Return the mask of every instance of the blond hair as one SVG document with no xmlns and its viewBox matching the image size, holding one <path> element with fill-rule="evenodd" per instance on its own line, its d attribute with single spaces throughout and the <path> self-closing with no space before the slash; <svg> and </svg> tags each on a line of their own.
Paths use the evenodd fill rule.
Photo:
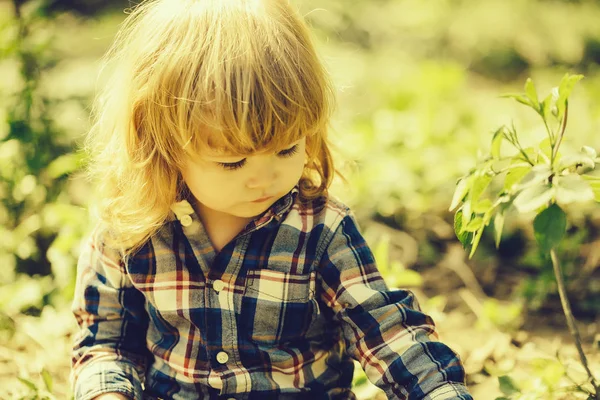
<svg viewBox="0 0 600 400">
<path fill-rule="evenodd" d="M 317 56 L 307 27 L 297 11 L 285 0 L 151 0 L 139 4 L 125 20 L 105 58 L 104 68 L 111 67 L 111 74 L 94 107 L 95 121 L 85 145 L 92 155 L 89 171 L 97 183 L 99 217 L 114 242 L 122 245 L 126 255 L 136 250 L 164 224 L 172 204 L 180 199 L 185 187 L 180 174 L 185 158 L 213 145 L 214 139 L 232 153 L 241 154 L 280 149 L 306 135 L 308 160 L 300 182 L 300 197 L 306 201 L 326 194 L 335 172 L 327 139 L 327 129 L 333 105 L 333 90 L 327 74 Z M 217 138 L 206 132 L 218 132 Z"/>
</svg>

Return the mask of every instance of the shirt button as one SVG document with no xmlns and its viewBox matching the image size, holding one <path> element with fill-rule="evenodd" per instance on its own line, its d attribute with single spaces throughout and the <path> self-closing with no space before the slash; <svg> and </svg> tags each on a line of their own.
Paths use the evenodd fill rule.
<svg viewBox="0 0 600 400">
<path fill-rule="evenodd" d="M 224 364 L 228 362 L 229 357 L 227 353 L 223 351 L 222 351 L 217 354 L 216 358 L 219 363 Z"/>
<path fill-rule="evenodd" d="M 217 293 L 224 289 L 225 285 L 225 284 L 222 280 L 218 280 L 218 279 L 213 282 L 213 288 Z"/>
<path fill-rule="evenodd" d="M 192 223 L 193 222 L 191 216 L 189 215 L 185 215 L 180 218 L 181 225 L 185 227 L 190 226 Z"/>
</svg>

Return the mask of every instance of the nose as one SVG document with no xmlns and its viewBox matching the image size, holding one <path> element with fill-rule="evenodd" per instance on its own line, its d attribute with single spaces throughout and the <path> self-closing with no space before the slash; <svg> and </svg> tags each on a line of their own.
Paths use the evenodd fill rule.
<svg viewBox="0 0 600 400">
<path fill-rule="evenodd" d="M 275 180 L 277 176 L 277 172 L 275 166 L 275 164 L 270 157 L 265 157 L 265 158 L 256 163 L 256 168 L 253 170 L 251 175 L 247 182 L 247 187 L 250 189 L 267 191 L 271 189 Z M 269 192 L 264 194 L 270 194 Z"/>
</svg>

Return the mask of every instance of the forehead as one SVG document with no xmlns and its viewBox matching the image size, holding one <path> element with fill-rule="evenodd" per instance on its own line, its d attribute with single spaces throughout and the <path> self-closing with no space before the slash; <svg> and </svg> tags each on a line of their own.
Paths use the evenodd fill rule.
<svg viewBox="0 0 600 400">
<path fill-rule="evenodd" d="M 217 128 L 205 126 L 200 132 L 202 136 L 192 139 L 193 144 L 188 152 L 194 153 L 200 156 L 209 157 L 227 157 L 246 156 L 252 154 L 257 154 L 273 152 L 277 152 L 285 149 L 304 138 L 304 135 L 296 137 L 289 135 L 283 135 L 278 138 L 274 138 L 266 143 L 259 143 L 247 136 L 232 143 L 233 136 L 224 133 Z"/>
</svg>

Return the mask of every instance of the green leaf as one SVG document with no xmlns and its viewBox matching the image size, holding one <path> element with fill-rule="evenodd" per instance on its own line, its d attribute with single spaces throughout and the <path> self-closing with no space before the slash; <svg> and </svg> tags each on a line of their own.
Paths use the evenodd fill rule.
<svg viewBox="0 0 600 400">
<path fill-rule="evenodd" d="M 559 96 L 557 102 L 558 113 L 557 118 L 561 121 L 563 117 L 565 112 L 568 96 L 569 97 L 576 83 L 580 81 L 583 77 L 583 75 L 570 75 L 567 73 L 563 78 L 559 86 Z"/>
<path fill-rule="evenodd" d="M 502 127 L 496 131 L 493 136 L 491 150 L 491 154 L 494 159 L 499 159 L 501 156 L 500 152 L 503 139 L 504 139 L 504 127 Z"/>
<path fill-rule="evenodd" d="M 586 180 L 589 184 L 594 194 L 594 200 L 598 202 L 600 202 L 600 178 L 592 176 L 586 175 L 581 175 L 582 178 Z"/>
<path fill-rule="evenodd" d="M 566 372 L 564 366 L 560 361 L 555 359 L 542 358 L 538 358 L 531 361 L 531 364 L 534 369 L 534 373 L 537 377 L 541 377 L 545 384 L 550 388 L 556 388 L 560 380 L 564 377 Z"/>
<path fill-rule="evenodd" d="M 494 206 L 491 200 L 489 199 L 484 199 L 476 204 L 473 209 L 474 209 L 474 212 L 480 214 L 484 214 L 491 210 Z"/>
<path fill-rule="evenodd" d="M 373 250 L 373 255 L 378 266 L 381 270 L 385 271 L 389 270 L 390 265 L 389 260 L 389 236 L 384 235 L 379 241 Z"/>
<path fill-rule="evenodd" d="M 555 177 L 554 184 L 556 188 L 555 197 L 557 202 L 561 204 L 568 204 L 574 202 L 583 202 L 592 200 L 595 198 L 594 193 L 589 183 L 576 174 L 570 174 L 568 175 Z"/>
<path fill-rule="evenodd" d="M 480 242 L 485 227 L 482 222 L 482 225 L 479 230 L 477 230 L 474 234 L 471 246 L 471 250 L 468 258 L 472 258 Z"/>
<path fill-rule="evenodd" d="M 550 165 L 546 164 L 539 164 L 533 167 L 532 166 L 530 173 L 523 178 L 520 183 L 520 187 L 524 187 L 537 185 L 541 183 L 547 183 L 552 173 Z"/>
<path fill-rule="evenodd" d="M 368 379 L 365 373 L 362 374 L 354 378 L 352 384 L 354 387 L 363 385 L 364 384 L 368 382 Z"/>
<path fill-rule="evenodd" d="M 504 182 L 504 190 L 509 191 L 513 188 L 513 186 L 517 184 L 531 171 L 532 167 L 530 165 L 521 163 L 518 165 L 524 165 L 522 166 L 511 167 L 506 176 Z"/>
<path fill-rule="evenodd" d="M 531 101 L 531 105 L 537 110 L 539 110 L 539 102 L 536 90 L 533 82 L 530 77 L 526 80 L 525 87 L 525 91 L 527 96 L 530 100 Z"/>
<path fill-rule="evenodd" d="M 569 75 L 567 72 L 562 79 L 559 85 L 559 101 L 566 100 L 570 95 L 576 83 L 585 77 L 581 74 L 575 75 Z"/>
<path fill-rule="evenodd" d="M 462 220 L 463 226 L 466 226 L 472 218 L 473 215 L 471 202 L 466 200 L 461 208 L 462 212 Z"/>
<path fill-rule="evenodd" d="M 589 170 L 595 168 L 595 163 L 594 158 L 590 158 L 589 156 L 579 153 L 581 154 L 569 155 L 561 158 L 558 164 L 559 171 L 561 171 L 578 166 L 586 167 Z"/>
<path fill-rule="evenodd" d="M 589 157 L 594 160 L 597 158 L 597 153 L 595 149 L 591 147 L 587 146 L 583 146 L 580 151 L 583 154 Z"/>
<path fill-rule="evenodd" d="M 543 118 L 544 120 L 548 121 L 549 117 L 550 117 L 553 105 L 554 96 L 551 94 L 549 94 L 540 105 L 540 114 Z"/>
<path fill-rule="evenodd" d="M 526 153 L 530 160 L 537 164 L 538 162 L 538 150 L 533 147 L 528 147 L 522 150 Z"/>
<path fill-rule="evenodd" d="M 566 231 L 566 215 L 562 209 L 556 204 L 552 204 L 552 205 L 538 214 L 534 220 L 533 224 L 535 237 L 543 253 L 548 253 L 557 245 L 563 237 Z"/>
<path fill-rule="evenodd" d="M 474 232 L 480 229 L 483 225 L 483 218 L 481 217 L 477 217 L 472 220 L 464 227 L 464 231 L 469 232 Z"/>
<path fill-rule="evenodd" d="M 74 172 L 82 166 L 83 156 L 81 153 L 69 153 L 60 156 L 53 160 L 47 167 L 46 171 L 51 178 L 55 179 L 63 175 L 69 174 Z"/>
<path fill-rule="evenodd" d="M 466 177 L 460 179 L 457 184 L 456 187 L 449 210 L 450 211 L 454 210 L 463 200 L 469 191 L 472 178 L 470 177 Z"/>
<path fill-rule="evenodd" d="M 38 389 L 36 385 L 31 381 L 27 379 L 22 377 L 18 377 L 18 380 L 22 383 L 26 385 L 29 389 L 35 392 L 38 392 Z"/>
<path fill-rule="evenodd" d="M 551 91 L 551 97 L 552 95 L 550 106 L 550 112 L 554 117 L 558 119 L 559 111 L 558 107 L 559 97 L 559 89 L 558 87 L 554 87 Z"/>
<path fill-rule="evenodd" d="M 501 240 L 504 223 L 505 218 L 503 213 L 498 213 L 495 215 L 494 222 L 494 232 L 495 242 L 496 248 L 498 248 L 500 244 Z"/>
<path fill-rule="evenodd" d="M 519 325 L 522 315 L 523 306 L 521 302 L 502 302 L 493 298 L 483 299 L 483 315 L 495 326 L 501 328 L 510 328 L 508 327 Z"/>
<path fill-rule="evenodd" d="M 403 269 L 397 272 L 396 272 L 389 277 L 390 286 L 397 287 L 419 287 L 423 285 L 423 277 L 417 272 L 413 270 L 409 269 Z"/>
<path fill-rule="evenodd" d="M 512 160 L 508 158 L 503 158 L 505 159 L 499 159 L 492 161 L 490 165 L 489 166 L 491 173 L 493 173 L 495 177 L 496 176 L 502 172 L 507 170 L 511 168 L 511 164 L 513 160 Z"/>
<path fill-rule="evenodd" d="M 546 156 L 547 160 L 550 160 L 552 155 L 552 144 L 550 140 L 550 138 L 546 138 L 540 142 L 539 147 L 541 152 Z"/>
<path fill-rule="evenodd" d="M 454 221 L 454 225 L 455 233 L 457 237 L 465 249 L 469 246 L 473 235 L 472 233 L 464 231 L 462 228 L 463 220 L 463 213 L 461 209 L 455 213 Z"/>
<path fill-rule="evenodd" d="M 520 393 L 521 391 L 513 379 L 508 376 L 501 376 L 498 378 L 499 382 L 499 387 L 502 393 L 509 396 L 516 393 Z"/>
<path fill-rule="evenodd" d="M 533 104 L 532 106 L 531 100 L 526 96 L 521 94 L 505 94 L 500 96 L 500 97 L 505 98 L 510 98 L 514 99 L 518 102 L 531 107 L 536 108 Z"/>
<path fill-rule="evenodd" d="M 554 189 L 552 186 L 545 183 L 540 183 L 528 187 L 521 191 L 516 197 L 513 203 L 519 212 L 524 213 L 534 211 L 544 206 L 554 198 Z"/>
<path fill-rule="evenodd" d="M 41 373 L 46 389 L 50 392 L 52 392 L 53 388 L 53 380 L 51 375 L 45 368 L 43 369 L 42 369 Z"/>
<path fill-rule="evenodd" d="M 486 174 L 484 174 L 476 177 L 473 183 L 470 193 L 469 192 L 470 197 L 470 201 L 475 204 L 492 181 L 492 177 Z"/>
</svg>

